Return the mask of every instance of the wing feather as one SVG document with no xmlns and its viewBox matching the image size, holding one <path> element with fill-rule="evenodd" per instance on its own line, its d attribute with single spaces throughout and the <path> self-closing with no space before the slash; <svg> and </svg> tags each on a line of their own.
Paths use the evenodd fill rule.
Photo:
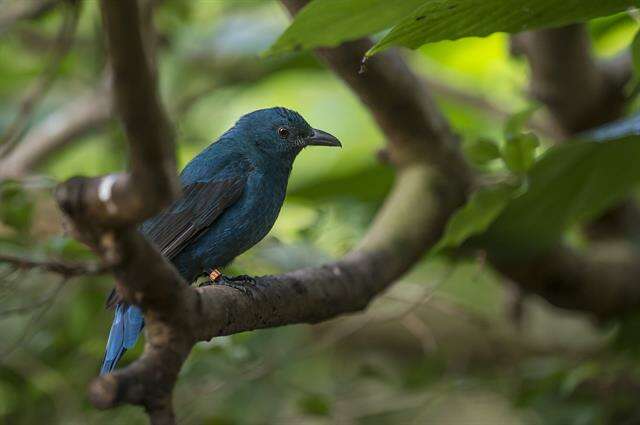
<svg viewBox="0 0 640 425">
<path fill-rule="evenodd" d="M 230 178 L 205 182 L 197 182 L 184 187 L 183 196 L 167 209 L 146 223 L 142 230 L 145 235 L 161 252 L 166 258 L 171 259 L 195 239 L 218 218 L 223 211 L 233 204 L 240 198 L 246 182 L 246 176 L 235 176 Z"/>
</svg>

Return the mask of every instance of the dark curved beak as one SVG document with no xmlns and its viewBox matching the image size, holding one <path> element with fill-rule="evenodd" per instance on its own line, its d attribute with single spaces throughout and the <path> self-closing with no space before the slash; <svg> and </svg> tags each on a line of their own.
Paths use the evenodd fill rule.
<svg viewBox="0 0 640 425">
<path fill-rule="evenodd" d="M 325 146 L 340 147 L 342 146 L 340 142 L 337 138 L 332 135 L 328 133 L 318 129 L 314 129 L 313 134 L 305 139 L 306 146 Z"/>
</svg>

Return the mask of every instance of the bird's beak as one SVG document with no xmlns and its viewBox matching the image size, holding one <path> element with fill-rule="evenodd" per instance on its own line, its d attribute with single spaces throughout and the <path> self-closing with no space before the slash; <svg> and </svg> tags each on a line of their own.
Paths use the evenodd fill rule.
<svg viewBox="0 0 640 425">
<path fill-rule="evenodd" d="M 342 146 L 340 142 L 337 138 L 330 134 L 321 130 L 314 129 L 313 134 L 305 139 L 306 146 L 325 146 L 340 147 Z"/>
</svg>

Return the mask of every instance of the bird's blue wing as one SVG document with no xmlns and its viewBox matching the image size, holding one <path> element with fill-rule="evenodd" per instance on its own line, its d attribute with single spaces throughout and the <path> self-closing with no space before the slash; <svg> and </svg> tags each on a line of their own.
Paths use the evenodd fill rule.
<svg viewBox="0 0 640 425">
<path fill-rule="evenodd" d="M 225 209 L 232 205 L 240 198 L 246 183 L 247 174 L 216 180 L 192 183 L 184 188 L 182 197 L 166 210 L 146 223 L 141 229 L 145 235 L 165 257 L 171 259 L 185 248 L 184 247 L 192 242 L 222 214 Z"/>
</svg>

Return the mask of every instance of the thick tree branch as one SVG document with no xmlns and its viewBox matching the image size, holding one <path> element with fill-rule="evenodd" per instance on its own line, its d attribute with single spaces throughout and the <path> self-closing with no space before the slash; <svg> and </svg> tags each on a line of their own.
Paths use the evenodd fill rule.
<svg viewBox="0 0 640 425">
<path fill-rule="evenodd" d="M 187 287 L 170 264 L 156 252 L 136 230 L 135 226 L 170 202 L 178 192 L 173 140 L 173 131 L 157 93 L 152 54 L 143 41 L 152 37 L 142 34 L 143 23 L 140 16 L 137 1 L 121 1 L 101 0 L 101 12 L 112 66 L 115 103 L 123 123 L 130 150 L 130 173 L 94 178 L 75 177 L 60 185 L 56 191 L 56 199 L 73 226 L 76 235 L 98 253 L 105 263 L 112 265 L 117 279 L 117 288 L 126 300 L 141 306 L 146 315 L 148 342 L 158 342 L 146 350 L 143 359 L 156 358 L 161 361 L 153 375 L 157 385 L 140 395 L 138 384 L 134 381 L 129 389 L 141 396 L 136 400 L 147 408 L 154 423 L 174 423 L 174 418 L 171 405 L 171 390 L 181 363 L 173 361 L 175 354 L 186 357 L 189 352 L 181 349 L 181 342 L 190 340 L 189 328 L 182 323 L 180 327 L 166 327 L 168 317 L 176 324 L 182 316 L 176 309 L 182 307 L 180 288 Z M 105 406 L 106 400 L 93 397 L 96 406 Z M 167 365 L 178 364 L 177 369 L 161 366 L 166 361 Z M 167 339 L 174 334 L 176 339 Z"/>
<path fill-rule="evenodd" d="M 584 311 L 601 320 L 617 317 L 636 310 L 640 304 L 640 288 L 636 278 L 640 272 L 640 257 L 631 249 L 604 245 L 600 247 L 591 247 L 588 251 L 580 252 L 565 246 L 561 246 L 527 262 L 506 262 L 495 258 L 491 260 L 496 269 L 514 281 L 526 292 L 537 294 L 556 306 L 567 309 Z"/>
<path fill-rule="evenodd" d="M 171 200 L 178 192 L 172 127 L 167 117 L 157 91 L 155 73 L 150 55 L 144 45 L 144 40 L 150 38 L 142 34 L 138 9 L 133 5 L 125 5 L 120 2 L 108 2 L 102 1 L 101 8 L 104 28 L 110 53 L 116 106 L 124 126 L 131 150 L 131 178 L 119 179 L 113 187 L 113 200 L 120 198 L 123 205 L 132 206 L 125 213 L 128 217 L 127 221 L 132 222 L 150 216 Z M 118 206 L 118 200 L 113 205 Z"/>
</svg>

